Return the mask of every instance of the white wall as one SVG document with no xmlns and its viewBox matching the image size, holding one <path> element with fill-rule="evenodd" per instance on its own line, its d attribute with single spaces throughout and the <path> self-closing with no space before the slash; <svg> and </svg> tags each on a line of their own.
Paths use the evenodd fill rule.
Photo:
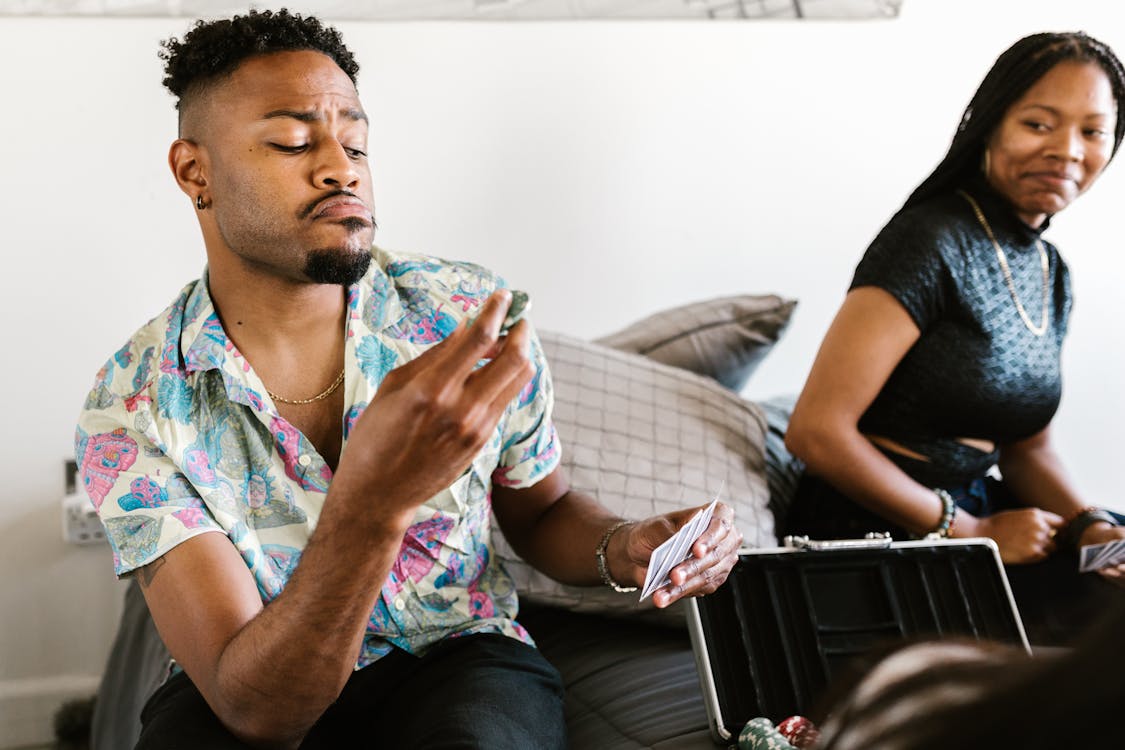
<svg viewBox="0 0 1125 750">
<path fill-rule="evenodd" d="M 795 23 L 341 24 L 362 65 L 360 88 L 373 122 L 372 150 L 382 245 L 483 261 L 533 293 L 538 325 L 585 336 L 599 335 L 662 307 L 723 293 L 774 291 L 802 300 L 791 328 L 747 390 L 754 397 L 797 391 L 865 244 L 943 152 L 964 105 L 995 56 L 1017 37 L 1035 30 L 1084 28 L 1125 53 L 1125 10 L 1101 0 L 907 0 L 901 19 L 890 22 Z M 0 748 L 47 736 L 46 716 L 60 696 L 89 688 L 102 666 L 120 605 L 107 550 L 66 547 L 58 534 L 63 459 L 71 455 L 73 422 L 96 370 L 139 324 L 159 311 L 202 266 L 201 244 L 188 202 L 176 189 L 163 163 L 176 123 L 155 53 L 159 39 L 186 30 L 185 20 L 1 20 L 0 226 L 4 227 L 0 309 L 7 322 L 0 387 L 6 409 L 0 444 L 10 466 L 0 493 Z M 1115 164 L 1090 194 L 1056 220 L 1049 233 L 1070 261 L 1078 297 L 1066 357 L 1066 394 L 1056 425 L 1062 452 L 1089 501 L 1124 506 L 1114 469 L 1123 416 L 1121 326 L 1125 263 L 1119 219 L 1125 200 L 1125 167 Z"/>
</svg>

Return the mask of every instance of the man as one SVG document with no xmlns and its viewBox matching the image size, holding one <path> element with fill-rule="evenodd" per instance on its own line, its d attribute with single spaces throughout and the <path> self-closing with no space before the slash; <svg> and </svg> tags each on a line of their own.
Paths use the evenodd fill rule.
<svg viewBox="0 0 1125 750">
<path fill-rule="evenodd" d="M 104 366 L 80 420 L 76 449 L 87 489 L 108 530 L 118 575 L 135 575 L 177 667 L 145 707 L 140 748 L 465 746 L 526 748 L 565 747 L 559 678 L 514 619 L 517 605 L 511 581 L 491 552 L 490 510 L 517 553 L 546 573 L 570 584 L 636 585 L 642 583 L 651 551 L 691 517 L 694 509 L 627 524 L 569 487 L 557 469 L 560 445 L 550 420 L 551 384 L 540 349 L 527 321 L 499 336 L 510 295 L 492 274 L 474 265 L 373 250 L 372 186 L 367 161 L 367 120 L 354 87 L 357 66 L 335 30 L 284 11 L 198 24 L 183 39 L 165 42 L 166 85 L 179 99 L 180 137 L 170 146 L 169 167 L 197 213 L 206 247 L 208 272 L 143 329 Z M 654 600 L 658 606 L 715 590 L 732 568 L 740 540 L 729 508 L 721 505 L 708 529 Z"/>
</svg>

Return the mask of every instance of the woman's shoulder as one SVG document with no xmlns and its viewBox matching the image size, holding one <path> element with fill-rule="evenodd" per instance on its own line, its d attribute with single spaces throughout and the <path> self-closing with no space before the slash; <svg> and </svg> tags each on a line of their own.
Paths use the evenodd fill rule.
<svg viewBox="0 0 1125 750">
<path fill-rule="evenodd" d="M 960 244 L 971 232 L 973 218 L 968 203 L 955 192 L 947 192 L 902 209 L 889 220 L 877 238 L 887 236 L 899 241 L 912 240 L 923 246 L 933 247 Z"/>
</svg>

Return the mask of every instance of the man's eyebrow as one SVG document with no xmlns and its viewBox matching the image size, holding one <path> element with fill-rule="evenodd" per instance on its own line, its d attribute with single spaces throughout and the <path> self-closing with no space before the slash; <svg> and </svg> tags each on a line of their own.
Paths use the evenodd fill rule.
<svg viewBox="0 0 1125 750">
<path fill-rule="evenodd" d="M 320 122 L 326 119 L 324 113 L 317 111 L 309 111 L 282 109 L 267 112 L 261 119 L 290 118 L 303 122 Z M 359 121 L 368 122 L 368 118 L 365 113 L 361 110 L 353 108 L 349 108 L 339 111 L 346 118 L 355 121 Z"/>
</svg>

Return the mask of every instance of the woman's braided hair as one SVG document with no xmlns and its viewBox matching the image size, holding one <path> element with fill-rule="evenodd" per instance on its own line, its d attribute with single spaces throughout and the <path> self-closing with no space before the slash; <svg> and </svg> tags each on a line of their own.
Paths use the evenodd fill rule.
<svg viewBox="0 0 1125 750">
<path fill-rule="evenodd" d="M 177 109 L 181 110 L 185 96 L 190 97 L 201 87 L 229 75 L 247 59 L 275 52 L 310 50 L 320 52 L 333 59 L 345 74 L 355 83 L 359 65 L 344 44 L 340 34 L 335 28 L 323 25 L 316 17 L 303 17 L 284 8 L 276 12 L 251 10 L 245 15 L 214 21 L 197 21 L 181 41 L 174 37 L 162 42 L 159 56 L 165 63 L 164 85 L 177 99 Z"/>
<path fill-rule="evenodd" d="M 904 204 L 905 209 L 960 184 L 971 171 L 979 168 L 987 141 L 1013 103 L 1053 67 L 1062 62 L 1088 62 L 1098 64 L 1109 78 L 1117 110 L 1112 155 L 1116 153 L 1125 134 L 1125 68 L 1109 46 L 1081 32 L 1038 33 L 1020 39 L 998 58 L 985 77 L 966 108 L 946 156 L 926 179 L 917 187 Z"/>
</svg>

